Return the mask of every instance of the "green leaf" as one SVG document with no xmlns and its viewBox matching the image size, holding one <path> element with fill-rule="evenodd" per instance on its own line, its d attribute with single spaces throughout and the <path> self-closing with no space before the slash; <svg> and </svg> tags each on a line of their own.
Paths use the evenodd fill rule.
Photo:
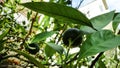
<svg viewBox="0 0 120 68">
<path fill-rule="evenodd" d="M 114 11 L 113 11 L 106 13 L 95 17 L 90 20 L 92 23 L 94 28 L 98 30 L 100 30 L 110 23 L 112 20 L 114 15 Z"/>
<path fill-rule="evenodd" d="M 117 14 L 113 20 L 112 27 L 113 25 L 113 29 L 115 32 L 120 22 L 120 13 L 118 14 Z"/>
<path fill-rule="evenodd" d="M 48 47 L 49 46 L 61 55 L 62 53 L 63 55 L 64 50 L 62 46 L 52 43 L 47 43 Z"/>
<path fill-rule="evenodd" d="M 87 17 L 82 13 L 76 9 L 74 9 L 74 8 L 59 4 L 55 3 L 47 2 L 30 2 L 26 3 L 20 4 L 30 9 L 43 14 L 53 17 L 59 20 L 63 21 L 67 23 L 71 23 L 80 24 L 92 27 L 92 25 Z"/>
<path fill-rule="evenodd" d="M 48 27 L 49 26 L 50 18 L 51 17 L 46 16 L 42 19 L 41 24 L 41 26 L 43 22 L 44 24 L 43 25 L 44 27 Z"/>
<path fill-rule="evenodd" d="M 103 52 L 116 47 L 120 45 L 120 36 L 115 36 L 113 32 L 108 30 L 104 30 L 102 31 L 98 31 L 92 34 L 88 35 L 87 34 L 87 38 L 81 47 L 81 49 L 79 55 L 80 55 L 79 58 L 80 59 L 84 58 L 88 56 L 94 55 L 98 53 Z"/>
<path fill-rule="evenodd" d="M 49 57 L 53 56 L 54 53 L 55 55 L 56 51 L 54 49 L 47 45 L 45 48 L 45 53 L 47 57 Z"/>
<path fill-rule="evenodd" d="M 82 26 L 81 25 L 80 30 L 84 31 L 88 33 L 92 33 L 97 31 L 87 26 Z"/>
<path fill-rule="evenodd" d="M 36 35 L 34 37 L 32 41 L 32 43 L 37 42 L 44 40 L 49 37 L 55 33 L 57 33 L 55 31 L 52 31 L 48 32 L 43 32 Z"/>
<path fill-rule="evenodd" d="M 106 68 L 105 63 L 101 60 L 98 61 L 99 67 L 100 68 Z"/>
<path fill-rule="evenodd" d="M 3 46 L 5 42 L 6 41 L 2 39 L 8 34 L 8 33 L 10 29 L 6 29 L 5 32 L 3 32 L 0 36 L 0 51 L 2 51 L 4 47 Z"/>
<path fill-rule="evenodd" d="M 42 65 L 40 61 L 36 60 L 36 58 L 27 53 L 17 50 L 16 50 L 12 48 L 8 48 L 11 49 L 13 51 L 17 52 L 17 53 L 22 55 L 28 59 L 31 60 L 29 61 L 33 63 L 40 68 L 44 68 L 44 67 L 43 63 Z"/>
<path fill-rule="evenodd" d="M 6 36 L 9 31 L 9 29 L 6 29 L 5 32 L 0 35 L 0 40 L 1 40 Z"/>
</svg>

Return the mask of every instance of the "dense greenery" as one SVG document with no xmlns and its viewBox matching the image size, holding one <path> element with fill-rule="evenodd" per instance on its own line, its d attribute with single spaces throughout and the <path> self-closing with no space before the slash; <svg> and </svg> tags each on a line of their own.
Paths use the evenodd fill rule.
<svg viewBox="0 0 120 68">
<path fill-rule="evenodd" d="M 120 42 L 120 37 L 118 31 L 118 27 L 120 20 L 120 13 L 115 13 L 115 11 L 111 11 L 100 15 L 93 18 L 89 19 L 82 13 L 75 8 L 70 7 L 71 1 L 69 0 L 49 0 L 49 2 L 43 2 L 43 0 L 38 1 L 36 0 L 30 2 L 24 3 L 22 1 L 18 0 L 2 0 L 0 3 L 0 68 L 5 67 L 5 68 L 14 67 L 22 67 L 24 68 L 29 67 L 48 68 L 58 66 L 56 67 L 63 68 L 80 68 L 83 66 L 93 68 L 93 67 L 98 68 L 119 68 L 120 66 L 120 62 L 119 58 L 120 54 L 120 46 L 119 48 Z M 110 27 L 114 29 L 103 29 L 109 24 L 112 23 L 112 27 Z M 77 30 L 77 32 L 73 30 L 72 31 L 68 31 L 66 35 L 64 35 L 65 31 L 71 28 Z M 63 37 L 67 40 L 67 44 L 66 45 L 63 41 Z M 18 18 L 22 16 L 21 15 L 24 17 L 23 20 Z M 64 37 L 69 37 L 69 35 L 71 36 L 69 39 Z M 77 43 L 80 43 L 76 45 L 78 46 L 73 46 Z M 74 49 L 74 53 L 70 52 Z M 73 39 L 73 36 L 77 37 Z M 76 35 L 80 35 L 80 39 L 79 36 Z M 78 48 L 77 50 L 74 48 Z"/>
</svg>

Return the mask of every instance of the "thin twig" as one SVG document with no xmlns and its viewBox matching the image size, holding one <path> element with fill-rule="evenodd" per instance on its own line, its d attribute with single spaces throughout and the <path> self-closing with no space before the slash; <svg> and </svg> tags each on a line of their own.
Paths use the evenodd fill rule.
<svg viewBox="0 0 120 68">
<path fill-rule="evenodd" d="M 20 46 L 21 46 L 21 49 L 23 49 L 23 45 L 28 37 L 30 35 L 31 35 L 32 30 L 34 22 L 36 21 L 36 18 L 38 14 L 37 12 L 34 18 L 32 18 L 32 22 L 28 33 L 25 37 L 23 41 Z"/>
</svg>

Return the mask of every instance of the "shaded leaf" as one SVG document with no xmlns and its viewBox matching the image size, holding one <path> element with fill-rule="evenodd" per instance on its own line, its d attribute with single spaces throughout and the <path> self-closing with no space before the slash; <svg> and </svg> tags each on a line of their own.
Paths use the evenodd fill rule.
<svg viewBox="0 0 120 68">
<path fill-rule="evenodd" d="M 54 49 L 54 50 L 60 54 L 63 54 L 64 50 L 62 46 L 52 43 L 47 43 L 47 45 Z"/>
<path fill-rule="evenodd" d="M 80 53 L 78 54 L 80 54 L 79 59 L 85 58 L 85 57 L 97 54 L 98 53 L 103 52 L 116 47 L 119 46 L 120 42 L 120 36 L 115 36 L 113 32 L 108 30 L 102 30 L 104 31 L 99 31 L 94 33 L 87 36 L 87 38 L 81 47 Z"/>
<path fill-rule="evenodd" d="M 55 3 L 47 2 L 30 2 L 26 3 L 20 4 L 30 9 L 43 14 L 50 16 L 65 22 L 66 20 L 67 23 L 71 23 L 80 24 L 92 27 L 92 25 L 87 17 L 82 13 L 76 9 L 74 9 L 74 8 L 59 4 Z"/>
<path fill-rule="evenodd" d="M 44 68 L 44 67 L 43 63 L 42 65 L 40 61 L 36 60 L 36 58 L 35 58 L 29 54 L 18 50 L 12 49 L 14 48 L 8 48 L 18 53 L 19 54 L 23 55 L 25 57 L 30 60 L 30 62 L 34 63 L 34 64 L 40 68 Z"/>
<path fill-rule="evenodd" d="M 51 57 L 56 51 L 54 49 L 47 45 L 45 48 L 45 53 L 47 57 Z"/>
<path fill-rule="evenodd" d="M 55 31 L 52 31 L 48 32 L 43 32 L 36 35 L 34 37 L 32 41 L 32 43 L 37 42 L 44 40 L 49 37 L 55 33 L 57 33 Z"/>
<path fill-rule="evenodd" d="M 117 14 L 113 20 L 112 27 L 113 25 L 113 29 L 115 32 L 120 22 L 120 13 L 118 14 Z"/>
<path fill-rule="evenodd" d="M 100 30 L 110 23 L 112 20 L 114 15 L 114 11 L 112 11 L 107 13 L 106 13 L 95 17 L 90 20 L 92 23 L 94 28 L 97 28 L 95 29 Z"/>
</svg>

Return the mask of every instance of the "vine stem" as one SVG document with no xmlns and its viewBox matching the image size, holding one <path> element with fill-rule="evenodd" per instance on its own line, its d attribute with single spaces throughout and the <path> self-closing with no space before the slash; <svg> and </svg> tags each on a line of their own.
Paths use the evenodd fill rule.
<svg viewBox="0 0 120 68">
<path fill-rule="evenodd" d="M 20 45 L 21 48 L 19 49 L 23 49 L 23 45 L 28 37 L 30 35 L 31 35 L 34 22 L 36 21 L 36 18 L 38 14 L 37 12 L 34 18 L 32 18 L 32 22 L 28 33 L 25 37 L 23 41 Z"/>
</svg>

